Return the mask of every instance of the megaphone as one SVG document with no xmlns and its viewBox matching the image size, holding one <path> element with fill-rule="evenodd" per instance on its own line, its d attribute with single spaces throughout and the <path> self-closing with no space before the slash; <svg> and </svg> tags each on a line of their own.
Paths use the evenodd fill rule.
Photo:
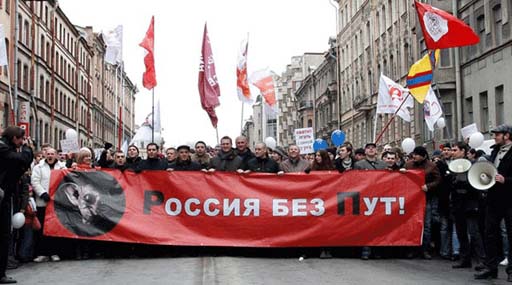
<svg viewBox="0 0 512 285">
<path fill-rule="evenodd" d="M 448 167 L 451 172 L 454 173 L 464 173 L 468 171 L 471 168 L 472 164 L 468 159 L 462 159 L 457 159 L 450 162 Z"/>
<path fill-rule="evenodd" d="M 495 178 L 497 170 L 493 163 L 480 161 L 473 164 L 468 173 L 468 181 L 473 188 L 480 190 L 486 190 L 492 187 L 496 183 Z"/>
</svg>

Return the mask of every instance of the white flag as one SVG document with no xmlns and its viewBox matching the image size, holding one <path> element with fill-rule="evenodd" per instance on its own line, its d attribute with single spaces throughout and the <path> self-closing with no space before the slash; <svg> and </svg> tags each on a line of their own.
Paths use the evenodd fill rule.
<svg viewBox="0 0 512 285">
<path fill-rule="evenodd" d="M 430 131 L 434 131 L 434 126 L 437 121 L 442 115 L 443 114 L 442 109 L 440 105 L 436 96 L 431 87 L 430 87 L 426 97 L 424 101 L 423 106 L 425 121 Z"/>
<path fill-rule="evenodd" d="M 105 41 L 107 46 L 105 54 L 105 61 L 113 65 L 117 64 L 122 62 L 122 50 L 123 30 L 123 26 L 119 24 L 114 30 L 107 32 L 104 36 Z"/>
<path fill-rule="evenodd" d="M 1 23 L 0 25 L 0 66 L 7 66 L 8 64 L 7 52 L 6 45 L 6 41 L 5 36 L 4 27 Z"/>
<path fill-rule="evenodd" d="M 121 151 L 127 155 L 128 147 L 128 142 L 129 141 L 125 140 L 122 145 L 121 147 Z"/>
<path fill-rule="evenodd" d="M 408 89 L 405 88 L 382 74 L 381 75 L 379 85 L 378 101 L 377 108 L 377 113 L 395 113 L 402 103 L 405 98 L 405 102 L 397 113 L 404 121 L 410 122 L 411 120 L 410 114 L 408 108 L 412 108 L 414 105 L 414 100 L 412 96 L 408 96 Z"/>
</svg>

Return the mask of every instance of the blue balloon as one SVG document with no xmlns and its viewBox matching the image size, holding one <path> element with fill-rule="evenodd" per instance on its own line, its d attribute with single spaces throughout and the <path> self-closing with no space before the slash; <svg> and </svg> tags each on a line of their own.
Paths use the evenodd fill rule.
<svg viewBox="0 0 512 285">
<path fill-rule="evenodd" d="M 322 139 L 316 139 L 313 144 L 313 149 L 315 152 L 320 150 L 324 150 L 328 148 L 328 145 L 326 141 Z"/>
<path fill-rule="evenodd" d="M 331 139 L 334 145 L 338 147 L 344 143 L 345 139 L 345 134 L 343 131 L 339 130 L 334 130 L 331 135 Z"/>
</svg>

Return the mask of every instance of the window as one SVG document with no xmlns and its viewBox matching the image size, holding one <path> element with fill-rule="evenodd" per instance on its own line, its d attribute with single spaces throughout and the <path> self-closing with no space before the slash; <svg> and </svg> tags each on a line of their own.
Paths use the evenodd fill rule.
<svg viewBox="0 0 512 285">
<path fill-rule="evenodd" d="M 45 86 L 44 101 L 46 104 L 50 104 L 50 96 L 49 91 L 50 93 L 49 89 L 50 91 L 49 81 L 46 81 Z"/>
<path fill-rule="evenodd" d="M 465 99 L 466 118 L 464 121 L 466 124 L 475 122 L 474 121 L 473 116 L 473 98 L 471 97 L 469 97 Z"/>
<path fill-rule="evenodd" d="M 25 21 L 24 24 L 25 41 L 25 44 L 26 46 L 30 46 L 30 26 L 28 21 Z"/>
<path fill-rule="evenodd" d="M 496 125 L 499 125 L 505 123 L 504 116 L 504 106 L 503 89 L 503 85 L 502 85 L 495 87 L 495 97 L 496 121 Z"/>
<path fill-rule="evenodd" d="M 40 43 L 40 55 L 44 60 L 45 53 L 44 46 L 45 48 L 45 43 L 44 36 L 41 36 Z"/>
<path fill-rule="evenodd" d="M 440 52 L 440 59 L 439 66 L 442 67 L 451 67 L 451 58 L 450 49 L 441 49 Z"/>
<path fill-rule="evenodd" d="M 43 98 L 44 94 L 44 77 L 42 76 L 40 76 L 39 83 L 40 87 L 39 92 L 36 96 L 41 99 Z"/>
<path fill-rule="evenodd" d="M 500 45 L 502 41 L 502 16 L 501 5 L 497 4 L 499 5 L 494 6 L 493 8 L 494 28 L 493 26 L 494 38 L 494 42 L 496 46 Z"/>
<path fill-rule="evenodd" d="M 18 29 L 19 27 L 18 36 L 18 40 L 22 40 L 23 38 L 23 27 L 22 16 L 20 15 L 18 15 Z"/>
<path fill-rule="evenodd" d="M 480 93 L 479 97 L 480 101 L 480 129 L 483 133 L 488 131 L 488 125 L 490 124 L 489 120 L 488 99 L 487 91 L 485 91 Z"/>
<path fill-rule="evenodd" d="M 444 110 L 445 126 L 443 130 L 443 138 L 446 139 L 452 139 L 452 135 L 450 135 L 454 133 L 452 132 L 453 128 L 453 103 L 451 102 L 446 102 L 443 104 Z"/>
<path fill-rule="evenodd" d="M 482 52 L 484 51 L 485 47 L 485 36 L 486 38 L 485 31 L 485 19 L 484 15 L 481 15 L 477 17 L 477 32 L 480 39 L 479 47 L 479 51 Z"/>
</svg>

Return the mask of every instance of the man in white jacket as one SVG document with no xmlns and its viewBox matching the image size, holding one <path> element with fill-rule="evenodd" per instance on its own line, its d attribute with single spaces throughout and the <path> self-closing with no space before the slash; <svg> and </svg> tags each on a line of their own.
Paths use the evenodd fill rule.
<svg viewBox="0 0 512 285">
<path fill-rule="evenodd" d="M 60 257 L 55 252 L 59 245 L 55 245 L 51 237 L 47 237 L 43 236 L 45 214 L 47 203 L 50 199 L 49 192 L 49 188 L 51 171 L 65 168 L 65 164 L 59 163 L 56 150 L 52 148 L 48 148 L 46 152 L 46 159 L 41 160 L 39 164 L 35 166 L 32 172 L 31 183 L 35 192 L 35 197 L 37 209 L 37 216 L 42 226 L 35 236 L 36 254 L 37 256 L 34 260 L 34 262 L 42 262 L 50 260 L 55 261 L 60 261 Z"/>
</svg>

